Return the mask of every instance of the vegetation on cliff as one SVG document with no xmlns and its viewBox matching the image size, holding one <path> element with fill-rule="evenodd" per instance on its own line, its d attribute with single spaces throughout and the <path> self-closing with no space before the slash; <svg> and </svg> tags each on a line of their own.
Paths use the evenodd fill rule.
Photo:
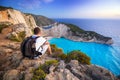
<svg viewBox="0 0 120 80">
<path fill-rule="evenodd" d="M 22 39 L 24 39 L 26 35 L 25 36 L 25 31 L 21 31 L 23 32 L 20 32 L 16 35 L 10 34 L 12 35 L 8 38 L 13 41 L 20 42 L 24 40 Z"/>
<path fill-rule="evenodd" d="M 33 72 L 34 74 L 32 80 L 44 80 L 44 79 L 49 72 L 49 69 L 52 65 L 57 66 L 58 62 L 57 60 L 49 60 L 51 61 L 47 61 L 43 64 L 39 66 L 39 68 L 34 70 Z"/>
<path fill-rule="evenodd" d="M 14 25 L 12 23 L 8 22 L 0 22 L 0 33 L 1 33 L 3 29 L 12 25 Z"/>
<path fill-rule="evenodd" d="M 36 15 L 28 13 L 24 13 L 27 15 L 29 15 L 33 16 L 33 17 L 35 21 L 37 26 L 43 26 L 50 25 L 54 23 L 55 23 L 55 21 L 51 19 L 41 15 Z"/>
<path fill-rule="evenodd" d="M 34 74 L 32 80 L 45 80 L 43 79 L 47 76 L 46 75 L 50 73 L 49 70 L 50 67 L 53 66 L 57 66 L 58 65 L 58 61 L 60 60 L 64 60 L 67 64 L 68 63 L 72 60 L 78 60 L 79 63 L 84 64 L 90 64 L 90 58 L 86 55 L 83 53 L 79 51 L 73 51 L 67 54 L 67 55 L 63 53 L 62 49 L 58 48 L 55 44 L 51 45 L 53 54 L 52 57 L 58 60 L 53 60 L 47 61 L 43 64 L 39 66 L 40 67 L 34 70 L 33 71 Z"/>
<path fill-rule="evenodd" d="M 69 24 L 63 23 L 65 24 L 69 27 L 72 32 L 75 33 L 77 32 L 81 33 L 86 32 L 84 30 L 73 24 Z"/>
<path fill-rule="evenodd" d="M 63 50 L 59 48 L 57 48 L 57 47 L 55 44 L 51 45 L 52 49 L 52 52 L 55 53 L 51 56 L 58 59 L 59 60 L 64 60 L 66 62 L 70 62 L 72 60 L 77 60 L 82 64 L 89 64 L 87 65 L 91 64 L 90 61 L 90 57 L 89 57 L 84 53 L 78 50 L 75 50 L 68 53 L 67 54 L 63 53 Z"/>
<path fill-rule="evenodd" d="M 70 31 L 72 31 L 74 35 L 79 36 L 87 40 L 92 40 L 90 39 L 96 38 L 98 40 L 102 41 L 102 40 L 106 42 L 111 39 L 113 38 L 110 37 L 106 37 L 97 33 L 93 31 L 85 31 L 77 26 L 72 24 L 68 24 L 64 23 L 65 24 L 70 28 Z"/>
<path fill-rule="evenodd" d="M 0 6 L 0 11 L 8 9 L 14 9 L 12 7 L 8 7 Z"/>
</svg>

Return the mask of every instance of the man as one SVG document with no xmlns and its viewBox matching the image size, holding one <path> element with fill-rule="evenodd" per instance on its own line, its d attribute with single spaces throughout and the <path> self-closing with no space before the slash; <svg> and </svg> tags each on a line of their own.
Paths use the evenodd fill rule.
<svg viewBox="0 0 120 80">
<path fill-rule="evenodd" d="M 41 55 L 46 54 L 44 53 L 48 50 L 50 55 L 51 54 L 52 54 L 51 48 L 49 42 L 47 41 L 48 40 L 42 37 L 41 29 L 39 27 L 35 27 L 37 28 L 34 28 L 34 35 L 31 36 L 27 38 L 25 38 L 21 44 L 21 50 L 23 57 L 27 57 L 32 59 L 36 59 L 40 57 Z"/>
<path fill-rule="evenodd" d="M 36 46 L 36 51 L 39 50 L 37 51 L 42 53 L 42 56 L 48 49 L 49 54 L 52 54 L 51 48 L 49 43 L 46 39 L 42 37 L 42 32 L 40 28 L 39 27 L 35 27 L 37 28 L 34 28 L 34 35 L 31 37 L 34 38 L 39 37 L 36 39 L 35 48 Z M 36 59 L 38 57 L 37 55 Z"/>
</svg>

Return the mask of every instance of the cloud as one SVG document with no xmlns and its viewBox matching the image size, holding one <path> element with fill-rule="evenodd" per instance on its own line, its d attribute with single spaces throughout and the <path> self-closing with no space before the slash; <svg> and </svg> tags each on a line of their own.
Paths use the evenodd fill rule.
<svg viewBox="0 0 120 80">
<path fill-rule="evenodd" d="M 42 0 L 46 3 L 49 3 L 55 1 L 53 0 Z"/>
<path fill-rule="evenodd" d="M 22 1 L 18 3 L 19 6 L 26 9 L 37 9 L 42 7 L 40 6 L 44 3 L 50 3 L 54 1 L 55 0 L 28 0 L 30 1 L 26 0 L 20 0 Z"/>
<path fill-rule="evenodd" d="M 23 8 L 28 9 L 34 9 L 42 7 L 41 6 L 41 0 L 28 0 L 30 1 L 26 0 L 22 0 L 24 1 L 21 1 L 18 5 Z"/>
</svg>

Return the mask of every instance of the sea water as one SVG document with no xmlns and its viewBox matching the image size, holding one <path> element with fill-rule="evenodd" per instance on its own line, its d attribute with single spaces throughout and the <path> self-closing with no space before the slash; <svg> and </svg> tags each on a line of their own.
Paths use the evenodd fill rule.
<svg viewBox="0 0 120 80">
<path fill-rule="evenodd" d="M 54 38 L 50 40 L 51 45 L 52 44 L 56 44 L 58 47 L 63 49 L 64 53 L 67 53 L 74 50 L 81 50 L 79 51 L 83 52 L 91 58 L 91 63 L 94 64 L 98 65 L 105 68 L 109 70 L 116 75 L 120 75 L 120 20 L 100 20 L 102 19 L 98 20 L 82 19 L 56 19 L 56 21 L 64 22 L 69 23 L 75 24 L 76 25 L 85 30 L 96 31 L 98 33 L 103 34 L 101 35 L 112 37 L 114 41 L 114 44 L 112 45 L 108 45 L 95 43 L 85 42 L 77 42 L 73 41 L 63 38 Z"/>
</svg>

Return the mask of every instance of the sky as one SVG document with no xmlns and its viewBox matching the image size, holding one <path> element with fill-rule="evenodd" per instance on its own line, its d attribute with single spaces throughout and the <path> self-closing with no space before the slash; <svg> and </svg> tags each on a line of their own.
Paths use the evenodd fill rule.
<svg viewBox="0 0 120 80">
<path fill-rule="evenodd" d="M 12 7 L 23 12 L 27 13 L 31 13 L 39 15 L 43 15 L 48 17 L 51 18 L 117 18 L 115 19 L 119 18 L 120 20 L 120 0 L 0 0 L 0 5 L 3 6 Z"/>
</svg>

